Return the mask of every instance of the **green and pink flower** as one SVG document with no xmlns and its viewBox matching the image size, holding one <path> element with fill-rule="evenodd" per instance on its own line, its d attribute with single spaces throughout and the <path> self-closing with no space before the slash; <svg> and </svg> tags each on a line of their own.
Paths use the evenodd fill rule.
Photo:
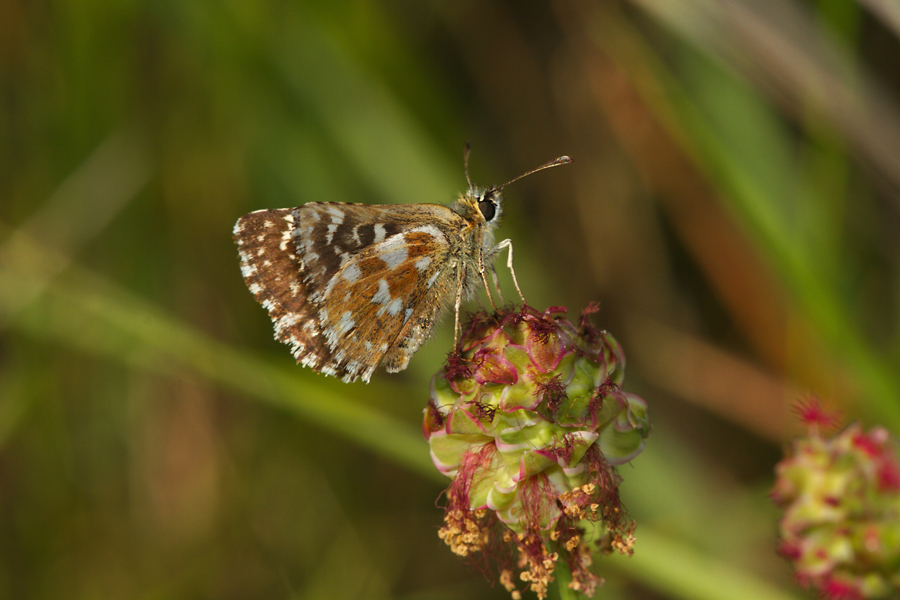
<svg viewBox="0 0 900 600">
<path fill-rule="evenodd" d="M 784 512 L 780 522 L 781 542 L 779 550 L 793 565 L 797 580 L 805 587 L 815 587 L 828 600 L 856 600 L 885 597 L 900 591 L 900 462 L 897 457 L 895 443 L 888 431 L 878 426 L 866 432 L 859 424 L 852 424 L 831 438 L 821 432 L 838 421 L 823 409 L 816 398 L 800 406 L 799 415 L 808 428 L 807 435 L 792 442 L 786 457 L 776 467 L 776 481 L 771 496 Z"/>
<path fill-rule="evenodd" d="M 423 428 L 435 466 L 452 480 L 446 493 L 448 505 L 440 535 L 457 555 L 471 557 L 488 569 L 487 557 L 498 557 L 500 580 L 516 599 L 521 597 L 514 575 L 540 598 L 544 598 L 558 561 L 564 560 L 572 574 L 571 588 L 590 596 L 602 581 L 590 571 L 594 549 L 631 554 L 634 527 L 618 497 L 619 477 L 614 468 L 635 458 L 643 449 L 650 427 L 645 400 L 621 389 L 625 365 L 621 347 L 609 333 L 593 328 L 587 316 L 596 309 L 585 310 L 577 326 L 560 315 L 564 309 L 552 308 L 542 313 L 524 305 L 520 310 L 476 315 L 471 319 L 457 351 L 449 356 L 446 366 L 432 379 L 431 394 Z M 592 521 L 591 536 L 585 526 Z"/>
</svg>

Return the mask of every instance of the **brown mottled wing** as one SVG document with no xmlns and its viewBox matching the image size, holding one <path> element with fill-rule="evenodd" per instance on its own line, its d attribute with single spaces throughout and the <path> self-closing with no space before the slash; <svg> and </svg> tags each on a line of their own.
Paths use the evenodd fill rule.
<svg viewBox="0 0 900 600">
<path fill-rule="evenodd" d="M 302 266 L 294 248 L 292 235 L 295 229 L 294 209 L 258 210 L 239 219 L 234 228 L 233 235 L 238 246 L 243 278 L 256 299 L 267 311 L 275 326 L 275 338 L 291 346 L 291 350 L 297 361 L 318 371 L 329 369 L 335 363 L 320 331 L 315 306 L 309 301 L 309 295 L 301 274 Z"/>
<path fill-rule="evenodd" d="M 439 282 L 448 254 L 446 236 L 434 225 L 424 225 L 402 231 L 350 256 L 325 287 L 325 304 L 319 311 L 321 327 L 336 360 L 345 364 L 347 371 L 367 380 L 376 366 L 389 357 L 386 363 L 388 371 L 395 372 L 405 369 L 411 356 L 431 332 L 436 316 L 444 306 L 446 299 Z"/>
<path fill-rule="evenodd" d="M 400 205 L 396 206 L 331 203 L 309 203 L 294 209 L 258 211 L 241 218 L 234 228 L 240 252 L 242 273 L 248 286 L 275 323 L 276 338 L 290 345 L 298 362 L 323 373 L 351 381 L 361 377 L 367 382 L 377 365 L 383 361 L 391 373 L 406 368 L 410 357 L 427 337 L 446 296 L 446 243 L 460 217 L 448 208 L 440 205 Z"/>
<path fill-rule="evenodd" d="M 309 203 L 296 209 L 296 248 L 304 266 L 304 281 L 318 310 L 319 323 L 327 344 L 346 381 L 360 377 L 366 381 L 388 353 L 392 359 L 401 345 L 409 350 L 404 359 L 387 361 L 388 370 L 394 372 L 405 368 L 411 355 L 424 341 L 442 304 L 435 274 L 446 261 L 447 240 L 460 217 L 447 207 L 438 205 L 367 205 L 336 203 Z M 406 339 L 406 335 L 419 335 L 418 340 Z"/>
</svg>

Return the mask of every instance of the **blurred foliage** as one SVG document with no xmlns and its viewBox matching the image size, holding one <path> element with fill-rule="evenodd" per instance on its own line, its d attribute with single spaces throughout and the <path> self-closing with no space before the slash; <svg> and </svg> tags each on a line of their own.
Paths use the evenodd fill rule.
<svg viewBox="0 0 900 600">
<path fill-rule="evenodd" d="M 419 3 L 402 0 L 209 2 L 9 0 L 0 6 L 0 460 L 0 598 L 506 598 L 442 546 L 435 502 L 445 482 L 432 469 L 419 425 L 430 379 L 453 340 L 446 322 L 404 373 L 348 386 L 295 366 L 241 280 L 230 230 L 237 217 L 251 210 L 325 200 L 389 203 L 448 202 L 463 188 L 462 148 L 472 142 L 472 180 L 486 184 L 504 181 L 562 153 L 576 164 L 528 178 L 507 189 L 504 235 L 515 240 L 517 275 L 532 306 L 565 305 L 575 314 L 592 299 L 603 303 L 596 323 L 616 334 L 630 359 L 626 388 L 647 398 L 655 426 L 646 451 L 624 474 L 623 497 L 639 527 L 634 558 L 598 560 L 603 598 L 796 598 L 788 566 L 775 556 L 775 512 L 766 498 L 781 445 L 793 433 L 789 406 L 807 389 L 833 401 L 850 417 L 900 430 L 899 241 L 900 137 L 898 10 L 884 0 L 677 0 Z"/>
</svg>

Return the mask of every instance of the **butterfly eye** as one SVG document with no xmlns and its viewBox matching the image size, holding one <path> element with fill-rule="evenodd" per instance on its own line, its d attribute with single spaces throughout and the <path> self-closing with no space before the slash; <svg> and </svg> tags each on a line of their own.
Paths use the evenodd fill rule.
<svg viewBox="0 0 900 600">
<path fill-rule="evenodd" d="M 478 202 L 479 209 L 485 220 L 489 222 L 493 220 L 496 215 L 496 204 L 490 196 L 486 196 Z"/>
</svg>

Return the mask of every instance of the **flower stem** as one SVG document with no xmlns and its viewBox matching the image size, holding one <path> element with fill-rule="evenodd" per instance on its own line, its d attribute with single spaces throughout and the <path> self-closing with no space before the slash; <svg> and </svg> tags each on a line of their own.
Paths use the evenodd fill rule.
<svg viewBox="0 0 900 600">
<path fill-rule="evenodd" d="M 584 597 L 580 595 L 568 586 L 572 579 L 571 571 L 565 561 L 561 561 L 556 564 L 555 577 L 560 600 L 584 600 Z"/>
</svg>

